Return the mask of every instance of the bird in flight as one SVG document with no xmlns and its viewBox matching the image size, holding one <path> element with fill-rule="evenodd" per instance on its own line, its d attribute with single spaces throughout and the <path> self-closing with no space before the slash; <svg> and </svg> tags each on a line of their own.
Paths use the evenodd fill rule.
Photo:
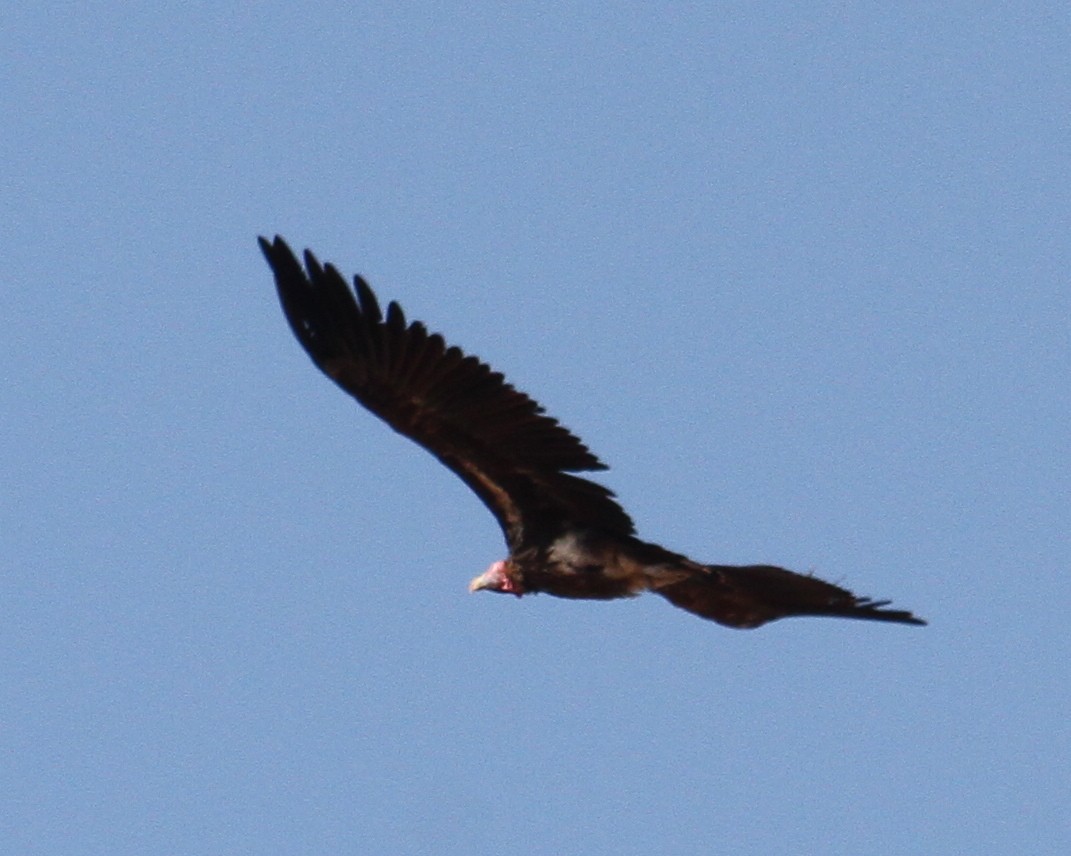
<svg viewBox="0 0 1071 856">
<path fill-rule="evenodd" d="M 867 598 L 817 578 L 769 565 L 734 566 L 703 564 L 636 537 L 634 523 L 606 486 L 574 474 L 607 468 L 575 435 L 478 358 L 450 345 L 419 321 L 409 321 L 393 300 L 383 312 L 370 286 L 358 275 L 351 289 L 336 268 L 305 251 L 303 267 L 281 236 L 272 241 L 259 237 L 259 244 L 273 272 L 283 309 L 294 334 L 317 366 L 340 387 L 395 430 L 423 446 L 462 479 L 494 514 L 504 534 L 509 554 L 471 581 L 469 588 L 523 596 L 540 592 L 566 598 L 610 600 L 652 591 L 680 608 L 730 627 L 752 628 L 776 619 L 793 616 L 829 616 L 922 625 L 926 623 L 908 611 L 887 608 L 890 601 Z"/>
</svg>

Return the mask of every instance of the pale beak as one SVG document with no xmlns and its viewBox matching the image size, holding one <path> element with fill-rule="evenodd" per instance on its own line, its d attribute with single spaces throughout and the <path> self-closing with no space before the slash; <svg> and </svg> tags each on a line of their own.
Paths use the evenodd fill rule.
<svg viewBox="0 0 1071 856">
<path fill-rule="evenodd" d="M 495 586 L 495 582 L 492 578 L 492 574 L 488 572 L 475 577 L 470 583 L 468 589 L 470 593 L 472 593 Z"/>
</svg>

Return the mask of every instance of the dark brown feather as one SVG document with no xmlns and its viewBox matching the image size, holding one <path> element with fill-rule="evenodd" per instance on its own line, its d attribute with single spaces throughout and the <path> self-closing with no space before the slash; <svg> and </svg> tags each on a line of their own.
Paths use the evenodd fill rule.
<svg viewBox="0 0 1071 856">
<path fill-rule="evenodd" d="M 280 299 L 291 328 L 315 364 L 354 398 L 401 433 L 425 447 L 460 476 L 495 514 L 511 547 L 520 543 L 526 531 L 550 532 L 562 524 L 586 526 L 627 537 L 635 527 L 608 488 L 569 473 L 606 469 L 581 441 L 531 399 L 478 359 L 446 344 L 438 334 L 430 334 L 421 322 L 407 323 L 402 309 L 392 301 L 384 315 L 370 286 L 357 276 L 352 291 L 333 265 L 321 265 L 311 252 L 304 253 L 305 269 L 278 235 L 272 243 L 260 237 L 259 244 L 274 273 Z"/>
<path fill-rule="evenodd" d="M 768 565 L 750 566 L 708 566 L 684 580 L 654 589 L 675 605 L 693 613 L 731 627 L 752 628 L 776 619 L 793 616 L 831 616 L 920 625 L 927 623 L 906 611 L 884 609 L 888 602 L 859 597 L 847 590 L 809 575 L 805 575 Z"/>
</svg>

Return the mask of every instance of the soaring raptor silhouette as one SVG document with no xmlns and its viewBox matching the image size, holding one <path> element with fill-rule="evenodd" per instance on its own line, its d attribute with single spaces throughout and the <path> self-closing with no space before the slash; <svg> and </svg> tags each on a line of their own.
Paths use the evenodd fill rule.
<svg viewBox="0 0 1071 856">
<path fill-rule="evenodd" d="M 907 611 L 886 608 L 890 601 L 866 598 L 816 578 L 769 565 L 733 566 L 703 564 L 635 537 L 634 523 L 605 486 L 573 474 L 607 469 L 577 437 L 475 356 L 467 355 L 418 322 L 408 322 L 397 303 L 389 302 L 385 314 L 368 284 L 357 275 L 352 292 L 338 271 L 306 250 L 303 267 L 282 238 L 258 241 L 273 271 L 281 302 L 292 330 L 315 364 L 344 390 L 397 431 L 420 444 L 456 473 L 493 512 L 503 531 L 510 554 L 471 581 L 470 591 L 485 590 L 520 595 L 542 592 L 565 598 L 614 599 L 652 591 L 689 612 L 731 627 L 750 628 L 787 616 L 831 616 L 921 625 L 926 623 Z"/>
</svg>

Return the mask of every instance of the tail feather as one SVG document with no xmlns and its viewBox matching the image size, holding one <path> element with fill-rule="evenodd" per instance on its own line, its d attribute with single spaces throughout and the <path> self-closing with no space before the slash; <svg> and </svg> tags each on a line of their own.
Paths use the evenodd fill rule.
<svg viewBox="0 0 1071 856">
<path fill-rule="evenodd" d="M 685 579 L 656 589 L 658 593 L 675 605 L 700 616 L 731 627 L 752 628 L 777 619 L 792 616 L 828 616 L 918 625 L 926 625 L 925 621 L 904 610 L 886 609 L 890 601 L 857 596 L 847 590 L 809 575 L 803 575 L 774 566 L 757 565 L 753 566 L 704 566 L 702 570 Z"/>
</svg>

